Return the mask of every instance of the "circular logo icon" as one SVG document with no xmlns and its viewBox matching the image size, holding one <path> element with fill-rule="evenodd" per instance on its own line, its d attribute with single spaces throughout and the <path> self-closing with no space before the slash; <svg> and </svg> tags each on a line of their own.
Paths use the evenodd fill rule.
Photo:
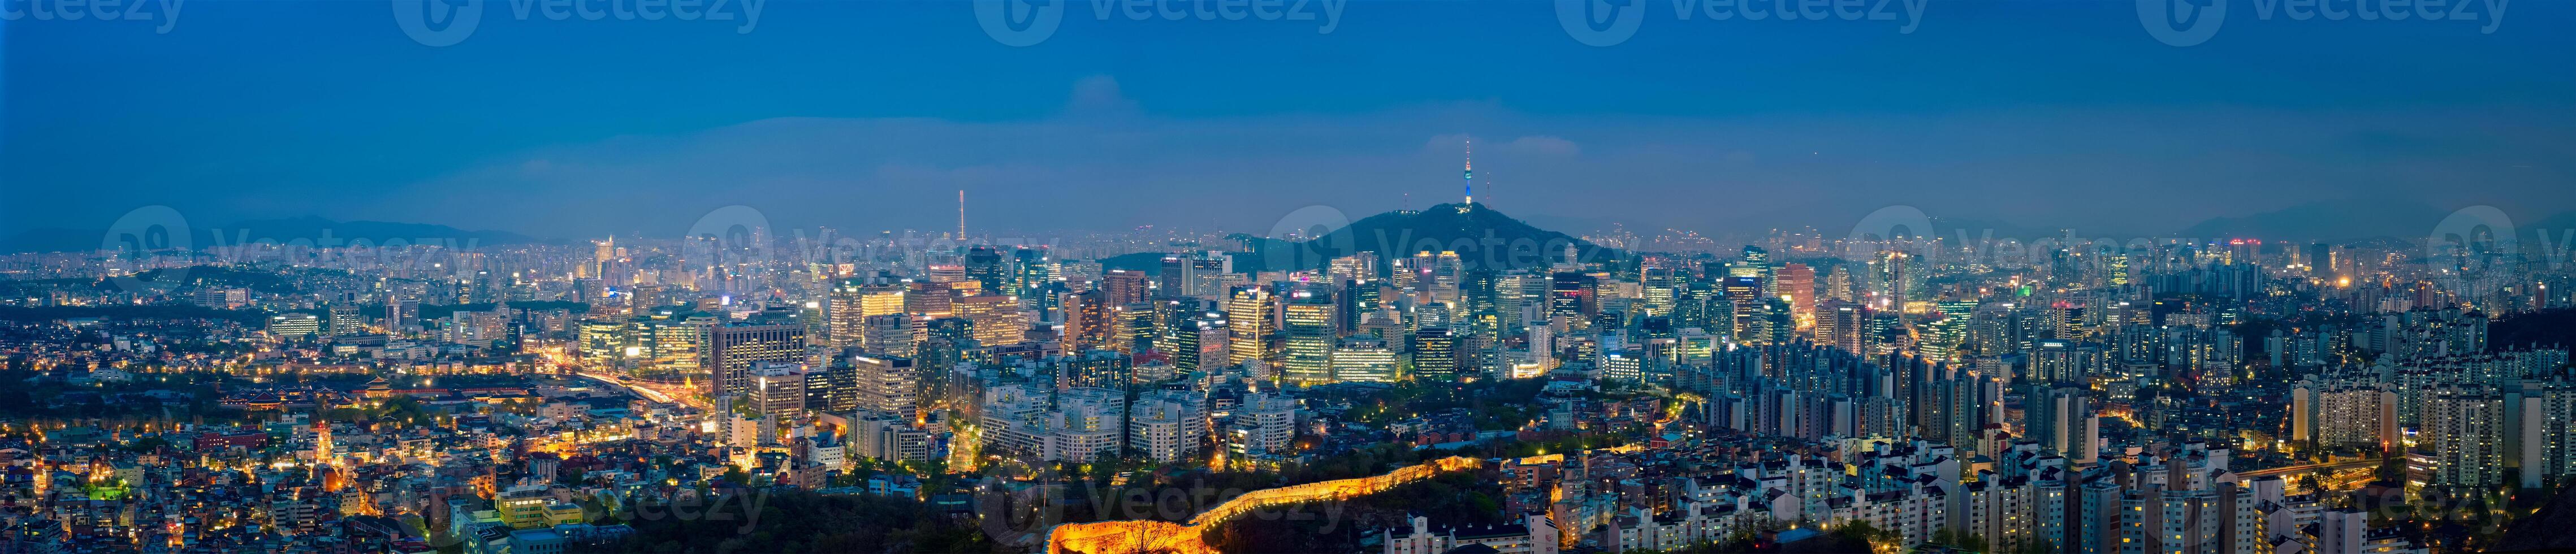
<svg viewBox="0 0 2576 554">
<path fill-rule="evenodd" d="M 1052 467 L 1028 468 L 1023 465 L 1016 474 L 1033 476 L 1033 482 L 1014 482 L 989 474 L 975 485 L 974 506 L 980 529 L 998 544 L 1016 546 L 1032 546 L 1049 540 L 1048 531 L 1064 520 L 1063 507 L 1065 499 L 1060 485 L 1052 484 L 1057 476 Z"/>
<path fill-rule="evenodd" d="M 1554 5 L 1555 13 L 1561 26 L 1570 37 L 1583 44 L 1596 47 L 1605 47 L 1620 44 L 1633 37 L 1640 27 L 1645 14 L 1645 0 L 1630 0 L 1624 5 L 1614 5 L 1608 0 L 1555 0 Z"/>
<path fill-rule="evenodd" d="M 2442 220 L 2428 235 L 2426 243 L 2427 264 L 2450 291 L 2472 298 L 2513 284 L 2517 280 L 2520 250 L 2513 221 L 2499 209 L 2491 206 L 2480 205 L 2457 210 Z"/>
<path fill-rule="evenodd" d="M 460 43 L 474 32 L 483 14 L 483 0 L 390 0 L 393 16 L 397 24 L 409 38 L 420 44 L 431 47 L 444 47 Z"/>
<path fill-rule="evenodd" d="M 102 237 L 101 250 L 107 254 L 106 267 L 110 270 L 112 282 L 125 292 L 136 293 L 166 291 L 183 283 L 188 269 L 186 264 L 164 268 L 158 267 L 154 260 L 161 255 L 189 256 L 193 251 L 189 227 L 184 217 L 175 209 L 160 204 L 133 209 L 115 221 Z"/>
<path fill-rule="evenodd" d="M 1004 45 L 1015 47 L 1026 47 L 1042 43 L 1054 34 L 1062 22 L 1064 9 L 1063 0 L 1044 0 L 1038 3 L 1027 0 L 975 0 L 971 3 L 979 25 L 989 37 Z"/>
<path fill-rule="evenodd" d="M 710 276 L 726 290 L 739 292 L 733 285 L 738 279 L 747 278 L 749 273 L 767 265 L 773 258 L 775 237 L 764 214 L 756 209 L 740 204 L 717 209 L 703 216 L 690 227 L 683 239 L 682 257 L 693 271 L 704 270 L 712 272 Z"/>
<path fill-rule="evenodd" d="M 2138 17 L 2143 28 L 2155 39 L 2171 46 L 2187 47 L 2204 43 L 2214 36 L 2226 19 L 2226 0 L 2136 0 Z"/>
<path fill-rule="evenodd" d="M 1921 258 L 1927 268 L 1938 253 L 1937 236 L 1930 219 L 1920 210 L 1912 206 L 1899 205 L 1885 207 L 1868 214 L 1853 227 L 1843 244 L 1845 260 L 1859 262 L 1877 259 L 1883 252 L 1897 252 Z"/>
<path fill-rule="evenodd" d="M 1331 207 L 1318 205 L 1296 209 L 1275 222 L 1265 240 L 1258 243 L 1265 270 L 1292 271 L 1328 266 L 1333 257 L 1349 255 L 1356 251 L 1357 241 L 1349 229 L 1351 222 L 1344 212 Z"/>
</svg>

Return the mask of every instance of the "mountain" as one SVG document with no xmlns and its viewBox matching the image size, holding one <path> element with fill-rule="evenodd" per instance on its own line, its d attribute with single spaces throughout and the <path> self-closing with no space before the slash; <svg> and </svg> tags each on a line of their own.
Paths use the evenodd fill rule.
<svg viewBox="0 0 2576 554">
<path fill-rule="evenodd" d="M 1381 277 L 1392 267 L 1386 260 L 1425 251 L 1456 251 L 1468 269 L 1540 269 L 1563 259 L 1565 246 L 1574 245 L 1578 258 L 1586 262 L 1624 257 L 1624 253 L 1554 231 L 1542 229 L 1480 205 L 1462 212 L 1455 204 L 1443 204 L 1419 211 L 1395 211 L 1374 215 L 1329 231 L 1321 231 L 1318 239 L 1295 241 L 1238 235 L 1233 238 L 1249 243 L 1251 252 L 1230 252 L 1236 272 L 1325 268 L 1332 259 L 1360 252 L 1378 252 Z M 1101 259 L 1104 268 L 1158 272 L 1163 252 L 1143 252 Z"/>
<path fill-rule="evenodd" d="M 186 244 L 196 248 L 229 245 L 268 240 L 280 243 L 328 241 L 347 246 L 362 241 L 368 245 L 381 245 L 398 241 L 402 244 L 450 244 L 462 247 L 554 242 L 502 231 L 468 231 L 444 225 L 369 221 L 335 221 L 317 217 L 243 221 L 216 227 L 195 227 L 188 230 Z M 110 231 L 49 228 L 26 231 L 0 240 L 0 252 L 75 252 L 101 249 Z"/>
<path fill-rule="evenodd" d="M 1301 243 L 1267 238 L 1251 238 L 1252 253 L 1236 257 L 1237 269 L 1279 270 L 1327 267 L 1331 259 L 1365 251 L 1379 254 L 1381 274 L 1392 265 L 1383 261 L 1424 251 L 1457 253 L 1468 268 L 1497 270 L 1543 268 L 1562 259 L 1566 248 L 1572 245 L 1581 261 L 1616 259 L 1625 254 L 1559 232 L 1538 228 L 1481 205 L 1463 211 L 1455 204 L 1440 204 L 1421 211 L 1393 211 L 1364 218 Z"/>
<path fill-rule="evenodd" d="M 2515 520 L 2508 526 L 2500 539 L 2488 549 L 2494 552 L 2565 552 L 2576 551 L 2576 533 L 2567 532 L 2572 527 L 2576 527 L 2576 486 L 2562 486 L 2560 490 L 2545 504 L 2533 513 Z M 2526 490 L 2525 494 L 2535 494 Z"/>
</svg>

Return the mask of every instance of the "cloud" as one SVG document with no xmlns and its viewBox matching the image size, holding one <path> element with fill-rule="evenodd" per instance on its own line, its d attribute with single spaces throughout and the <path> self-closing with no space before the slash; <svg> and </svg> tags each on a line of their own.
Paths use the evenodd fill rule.
<svg viewBox="0 0 2576 554">
<path fill-rule="evenodd" d="M 1067 113 L 1092 115 L 1105 114 L 1128 114 L 1137 111 L 1138 104 L 1124 95 L 1117 81 L 1109 75 L 1091 75 L 1078 80 L 1074 85 L 1073 92 L 1067 104 Z"/>
</svg>

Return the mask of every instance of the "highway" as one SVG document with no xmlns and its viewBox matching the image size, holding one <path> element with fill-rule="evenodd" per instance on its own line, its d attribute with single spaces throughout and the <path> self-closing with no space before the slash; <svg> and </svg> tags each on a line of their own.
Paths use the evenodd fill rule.
<svg viewBox="0 0 2576 554">
<path fill-rule="evenodd" d="M 696 395 L 689 391 L 672 392 L 658 389 L 651 383 L 632 383 L 619 380 L 618 376 L 594 372 L 577 363 L 568 360 L 560 352 L 543 352 L 540 357 L 548 364 L 557 368 L 573 368 L 572 374 L 597 381 L 604 384 L 659 403 L 675 403 L 703 410 L 707 408 L 696 400 Z"/>
<path fill-rule="evenodd" d="M 2238 472 L 2244 478 L 2252 478 L 2268 476 L 2290 475 L 2321 470 L 2335 470 L 2370 467 L 2375 467 L 2383 462 L 2378 459 L 2361 459 L 2348 461 L 2290 466 Z"/>
</svg>

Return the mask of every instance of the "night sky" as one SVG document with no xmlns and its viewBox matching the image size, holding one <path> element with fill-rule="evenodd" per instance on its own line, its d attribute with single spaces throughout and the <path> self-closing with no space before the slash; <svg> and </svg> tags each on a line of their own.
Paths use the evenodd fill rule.
<svg viewBox="0 0 2576 554">
<path fill-rule="evenodd" d="M 2132 0 L 1930 1 L 1910 34 L 1901 8 L 1895 21 L 1676 20 L 1671 0 L 1646 0 L 1635 36 L 1608 47 L 1585 46 L 1562 27 L 1554 3 L 1529 1 L 1351 1 L 1326 29 L 1321 2 L 1302 3 L 1317 21 L 1135 21 L 1086 0 L 1067 1 L 1060 29 L 1029 47 L 1008 46 L 985 31 L 968 1 L 773 0 L 751 21 L 518 21 L 512 0 L 437 0 L 480 7 L 480 22 L 452 46 L 428 46 L 408 35 L 384 0 L 192 0 L 172 22 L 17 20 L 0 27 L 0 234 L 40 228 L 99 229 L 138 206 L 172 205 L 198 226 L 297 216 L 442 224 L 559 237 L 623 233 L 675 236 L 716 207 L 749 204 L 781 225 L 933 231 L 953 228 L 955 190 L 968 189 L 976 222 L 1042 230 L 1170 226 L 1259 231 L 1296 208 L 1321 204 L 1359 215 L 1456 199 L 1461 141 L 1474 139 L 1481 201 L 1507 213 L 1579 233 L 1607 223 L 1716 232 L 1812 225 L 1836 234 L 1868 211 L 1901 203 L 1939 216 L 2106 233 L 2168 233 L 2215 218 L 2370 207 L 2390 233 L 2408 233 L 2457 208 L 2493 203 L 2524 222 L 2576 211 L 2576 2 L 2512 1 L 2490 35 L 2484 21 L 2297 21 L 2260 12 L 2271 0 L 2221 0 L 2230 15 L 2207 43 L 2177 48 L 2149 35 Z"/>
</svg>

